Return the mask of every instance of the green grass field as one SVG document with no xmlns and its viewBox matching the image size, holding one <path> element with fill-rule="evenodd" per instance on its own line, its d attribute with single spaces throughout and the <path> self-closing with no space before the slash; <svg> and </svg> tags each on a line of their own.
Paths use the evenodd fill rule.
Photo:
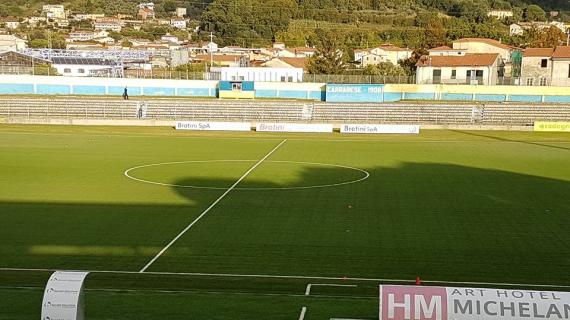
<svg viewBox="0 0 570 320">
<path fill-rule="evenodd" d="M 378 319 L 378 283 L 413 283 L 417 275 L 429 284 L 505 287 L 539 285 L 547 290 L 570 290 L 570 134 L 520 132 L 424 131 L 418 136 L 386 136 L 325 134 L 213 133 L 177 132 L 169 128 L 82 127 L 1 125 L 0 130 L 0 319 L 38 319 L 44 287 L 52 270 L 93 270 L 86 283 L 86 319 L 298 319 L 302 308 L 306 307 L 305 319 Z M 178 239 L 151 264 L 151 260 L 178 235 Z M 314 285 L 309 295 L 304 294 L 308 283 Z"/>
</svg>

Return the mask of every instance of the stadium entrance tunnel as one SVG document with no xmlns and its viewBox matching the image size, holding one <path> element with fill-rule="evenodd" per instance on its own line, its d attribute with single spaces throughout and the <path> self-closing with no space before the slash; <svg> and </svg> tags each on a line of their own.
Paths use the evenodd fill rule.
<svg viewBox="0 0 570 320">
<path fill-rule="evenodd" d="M 448 164 L 407 162 L 394 167 L 361 168 L 370 173 L 369 178 L 358 183 L 322 188 L 257 191 L 232 190 L 147 270 L 151 272 L 168 272 L 172 275 L 157 275 L 152 285 L 138 275 L 113 275 L 113 281 L 88 281 L 87 288 L 111 288 L 128 289 L 130 285 L 153 286 L 165 290 L 186 286 L 196 292 L 214 290 L 299 294 L 303 296 L 305 282 L 286 289 L 280 286 L 258 287 L 256 278 L 249 278 L 237 287 L 225 278 L 214 284 L 186 280 L 180 273 L 198 272 L 213 274 L 286 275 L 361 278 L 405 279 L 412 281 L 419 274 L 424 280 L 566 285 L 570 284 L 570 234 L 567 229 L 570 224 L 570 172 L 561 170 L 559 180 L 510 172 Z M 0 234 L 0 281 L 6 286 L 45 286 L 46 277 L 27 276 L 27 270 L 14 277 L 1 268 L 84 270 L 120 270 L 137 272 L 162 248 L 227 190 L 168 187 L 141 183 L 124 178 L 119 188 L 132 188 L 141 201 L 137 204 L 104 203 L 1 202 L 2 230 Z M 265 171 L 260 165 L 257 179 L 254 171 L 246 185 L 266 188 L 296 186 L 317 181 L 334 181 L 361 176 L 343 168 L 323 166 L 305 166 L 293 178 L 277 179 L 285 167 L 268 167 Z M 181 172 L 170 176 L 175 185 L 232 186 L 244 172 L 241 166 L 233 175 L 217 178 Z M 145 317 L 133 315 L 132 319 L 159 318 L 163 308 L 146 299 Z M 96 303 L 87 309 L 87 317 L 106 318 L 105 307 L 97 308 Z M 143 202 L 162 189 L 168 191 L 160 195 L 176 204 Z M 375 318 L 377 300 L 371 299 L 370 313 L 354 314 L 355 318 Z M 269 307 L 264 309 L 266 318 L 291 319 Z M 171 319 L 184 319 L 189 316 L 172 310 Z M 16 319 L 17 310 L 2 310 L 10 318 Z M 233 314 L 239 314 L 239 304 L 231 305 Z M 96 273 L 89 277 L 107 277 Z M 29 307 L 37 307 L 35 299 Z M 188 202 L 181 204 L 179 196 Z"/>
</svg>

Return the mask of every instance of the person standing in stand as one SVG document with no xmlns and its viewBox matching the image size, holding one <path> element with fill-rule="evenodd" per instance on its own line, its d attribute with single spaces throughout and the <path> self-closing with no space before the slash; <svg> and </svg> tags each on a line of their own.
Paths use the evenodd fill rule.
<svg viewBox="0 0 570 320">
<path fill-rule="evenodd" d="M 124 100 L 128 100 L 129 99 L 127 87 L 125 87 L 124 90 L 123 94 L 123 98 Z"/>
</svg>

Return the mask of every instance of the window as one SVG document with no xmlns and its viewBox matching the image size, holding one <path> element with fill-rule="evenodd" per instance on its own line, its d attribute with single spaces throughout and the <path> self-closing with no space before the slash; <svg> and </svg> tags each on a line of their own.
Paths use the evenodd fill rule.
<svg viewBox="0 0 570 320">
<path fill-rule="evenodd" d="M 288 77 L 288 82 L 293 82 L 293 77 L 291 76 Z"/>
<path fill-rule="evenodd" d="M 568 78 L 570 78 L 570 64 L 569 63 L 568 68 L 569 66 L 568 71 L 569 69 L 568 74 Z"/>
<path fill-rule="evenodd" d="M 546 68 L 548 64 L 548 60 L 546 59 L 542 59 L 541 62 L 541 68 Z"/>
<path fill-rule="evenodd" d="M 547 79 L 545 77 L 541 77 L 539 81 L 540 86 L 546 86 L 547 84 Z"/>
<path fill-rule="evenodd" d="M 533 86 L 534 84 L 534 78 L 527 78 L 526 81 L 526 85 L 529 86 Z"/>
<path fill-rule="evenodd" d="M 78 69 L 78 73 L 85 73 L 85 70 L 83 68 L 79 68 L 81 69 Z"/>
<path fill-rule="evenodd" d="M 244 76 L 239 76 L 239 80 L 242 81 L 244 81 L 245 80 Z"/>
<path fill-rule="evenodd" d="M 71 69 L 69 68 L 65 68 L 64 71 L 64 73 L 71 73 Z"/>
<path fill-rule="evenodd" d="M 280 80 L 281 79 L 280 81 L 282 82 L 286 82 L 286 77 L 285 76 L 281 76 Z"/>
<path fill-rule="evenodd" d="M 242 91 L 242 83 L 232 83 L 232 91 Z"/>
<path fill-rule="evenodd" d="M 451 79 L 456 79 L 456 70 L 452 70 L 451 75 Z"/>
</svg>

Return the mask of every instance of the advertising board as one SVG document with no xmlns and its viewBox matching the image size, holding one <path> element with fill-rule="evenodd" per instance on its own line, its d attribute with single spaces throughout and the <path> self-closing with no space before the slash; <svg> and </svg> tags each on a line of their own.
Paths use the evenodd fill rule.
<svg viewBox="0 0 570 320">
<path fill-rule="evenodd" d="M 251 123 L 235 122 L 219 122 L 197 121 L 178 121 L 175 126 L 176 130 L 185 130 L 208 131 L 251 131 Z"/>
<path fill-rule="evenodd" d="M 82 301 L 83 289 L 83 284 L 88 272 L 66 272 L 56 271 L 51 276 L 46 285 L 42 303 L 41 320 L 84 320 L 84 314 Z"/>
<path fill-rule="evenodd" d="M 333 132 L 333 124 L 317 124 L 295 123 L 258 123 L 256 126 L 256 131 L 261 132 L 295 132 L 316 133 L 320 133 Z"/>
<path fill-rule="evenodd" d="M 384 85 L 380 84 L 326 84 L 326 102 L 383 102 L 383 89 Z"/>
<path fill-rule="evenodd" d="M 570 122 L 553 122 L 535 121 L 534 124 L 534 131 L 553 132 L 570 132 Z"/>
<path fill-rule="evenodd" d="M 340 133 L 353 134 L 419 134 L 420 126 L 418 125 L 393 125 L 371 124 L 342 124 L 340 128 Z"/>
<path fill-rule="evenodd" d="M 380 297 L 379 320 L 466 320 L 485 319 L 489 320 L 496 319 L 531 319 L 570 319 L 570 292 L 536 291 L 480 288 L 438 287 L 414 286 L 380 285 Z"/>
</svg>

